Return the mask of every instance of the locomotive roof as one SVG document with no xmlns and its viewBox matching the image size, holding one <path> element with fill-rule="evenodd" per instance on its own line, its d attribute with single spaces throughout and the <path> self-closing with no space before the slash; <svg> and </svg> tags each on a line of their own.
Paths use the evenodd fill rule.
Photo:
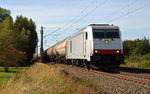
<svg viewBox="0 0 150 94">
<path fill-rule="evenodd" d="M 111 26 L 108 24 L 91 24 L 88 26 Z"/>
<path fill-rule="evenodd" d="M 90 24 L 90 25 L 83 28 L 79 31 L 79 32 L 87 28 L 88 27 L 92 27 L 94 29 L 119 29 L 119 27 L 118 26 L 114 26 L 112 23 L 112 25 L 106 24 Z"/>
<path fill-rule="evenodd" d="M 119 29 L 119 26 L 115 26 L 112 24 L 113 25 L 105 24 L 91 24 L 87 26 L 79 30 L 79 31 L 69 37 L 74 37 L 75 36 L 81 32 L 83 32 L 83 30 L 89 27 L 91 27 L 93 29 Z"/>
</svg>

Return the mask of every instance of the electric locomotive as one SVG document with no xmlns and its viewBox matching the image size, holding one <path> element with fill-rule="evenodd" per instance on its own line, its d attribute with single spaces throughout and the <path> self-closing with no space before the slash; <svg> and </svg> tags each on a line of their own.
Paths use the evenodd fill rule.
<svg viewBox="0 0 150 94">
<path fill-rule="evenodd" d="M 90 24 L 90 25 L 82 29 L 76 33 L 62 41 L 49 48 L 45 51 L 45 56 L 49 58 L 49 60 L 56 62 L 65 63 L 80 66 L 89 68 L 94 67 L 103 67 L 112 68 L 117 67 L 122 63 L 124 63 L 123 50 L 121 35 L 121 34 L 120 30 L 118 26 L 116 26 L 105 24 Z"/>
</svg>

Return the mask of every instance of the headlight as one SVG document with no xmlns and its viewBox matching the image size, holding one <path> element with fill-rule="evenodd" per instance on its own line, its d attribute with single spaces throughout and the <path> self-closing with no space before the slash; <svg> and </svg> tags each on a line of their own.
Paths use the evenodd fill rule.
<svg viewBox="0 0 150 94">
<path fill-rule="evenodd" d="M 118 50 L 115 52 L 118 54 L 121 52 Z"/>
<path fill-rule="evenodd" d="M 120 54 L 122 52 L 119 50 L 115 50 L 114 53 L 116 54 Z"/>
<path fill-rule="evenodd" d="M 100 54 L 100 50 L 94 50 L 94 54 Z"/>
<path fill-rule="evenodd" d="M 105 40 L 105 44 L 108 44 L 109 42 L 109 40 Z"/>
<path fill-rule="evenodd" d="M 99 52 L 96 50 L 93 52 L 97 54 Z"/>
</svg>

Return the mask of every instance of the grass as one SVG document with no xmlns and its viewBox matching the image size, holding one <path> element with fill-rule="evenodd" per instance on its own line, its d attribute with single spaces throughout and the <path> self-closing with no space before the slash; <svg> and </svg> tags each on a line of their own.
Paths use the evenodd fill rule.
<svg viewBox="0 0 150 94">
<path fill-rule="evenodd" d="M 125 57 L 125 64 L 124 64 L 120 66 L 132 67 L 139 68 L 150 69 L 150 53 L 148 54 L 137 56 L 133 56 Z"/>
<path fill-rule="evenodd" d="M 74 75 L 73 80 L 74 80 L 78 83 L 83 85 L 87 87 L 91 87 L 96 89 L 96 84 L 88 80 L 79 78 L 75 76 Z"/>
<path fill-rule="evenodd" d="M 22 71 L 30 68 L 28 67 L 17 67 L 19 68 L 11 67 L 9 68 L 9 72 L 5 73 L 7 72 L 4 72 L 4 68 L 2 67 L 0 67 L 0 86 L 7 83 L 10 78 L 16 73 L 20 71 Z"/>
<path fill-rule="evenodd" d="M 3 85 L 0 89 L 0 94 L 11 94 L 9 93 L 16 94 L 91 94 L 95 93 L 95 86 L 92 82 L 86 81 L 82 79 L 74 78 L 73 76 L 63 69 L 55 67 L 55 66 L 43 64 L 41 63 L 37 63 L 34 65 L 29 69 L 25 71 L 21 72 L 18 73 L 12 76 L 10 80 L 9 80 L 7 84 Z"/>
</svg>

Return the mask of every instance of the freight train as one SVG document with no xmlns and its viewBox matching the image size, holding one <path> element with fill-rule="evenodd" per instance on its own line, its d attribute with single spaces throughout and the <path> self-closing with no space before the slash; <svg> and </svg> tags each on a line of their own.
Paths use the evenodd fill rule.
<svg viewBox="0 0 150 94">
<path fill-rule="evenodd" d="M 111 68 L 117 67 L 122 63 L 124 63 L 123 50 L 123 46 L 122 44 L 121 33 L 119 28 L 120 27 L 107 24 L 90 24 L 90 25 L 82 29 L 76 33 L 69 37 L 63 40 L 52 46 L 46 50 L 45 49 L 44 56 L 45 60 L 50 60 L 48 61 L 54 62 L 70 64 L 87 68 L 89 69 L 94 68 L 102 68 L 100 67 Z"/>
</svg>

